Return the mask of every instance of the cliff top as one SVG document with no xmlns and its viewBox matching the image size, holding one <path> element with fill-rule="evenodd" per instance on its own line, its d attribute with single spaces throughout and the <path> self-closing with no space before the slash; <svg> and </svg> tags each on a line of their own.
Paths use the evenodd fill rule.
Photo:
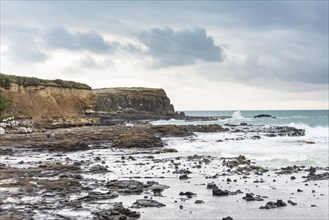
<svg viewBox="0 0 329 220">
<path fill-rule="evenodd" d="M 141 93 L 150 93 L 152 94 L 157 93 L 162 95 L 166 95 L 164 90 L 160 88 L 154 88 L 136 87 L 113 87 L 111 88 L 106 88 L 94 89 L 93 91 L 98 94 L 107 93 L 107 94 L 112 93 L 112 94 L 124 92 L 125 93 L 130 93 L 130 92 L 135 94 L 140 92 Z"/>
<path fill-rule="evenodd" d="M 85 84 L 72 81 L 66 81 L 58 79 L 54 80 L 49 80 L 41 79 L 33 77 L 27 77 L 11 75 L 8 75 L 0 73 L 0 87 L 4 88 L 5 89 L 10 89 L 10 84 L 14 83 L 19 85 L 22 86 L 51 86 L 63 88 L 67 88 L 82 89 L 91 90 L 91 87 Z"/>
</svg>

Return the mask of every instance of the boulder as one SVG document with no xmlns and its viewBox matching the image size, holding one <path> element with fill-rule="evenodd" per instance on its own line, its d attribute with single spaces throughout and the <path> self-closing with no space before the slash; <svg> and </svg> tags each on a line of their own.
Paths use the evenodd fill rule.
<svg viewBox="0 0 329 220">
<path fill-rule="evenodd" d="M 0 135 L 4 135 L 5 133 L 5 128 L 4 130 L 1 126 L 0 129 Z"/>
<path fill-rule="evenodd" d="M 132 208 L 139 208 L 152 207 L 156 207 L 158 208 L 166 206 L 166 205 L 155 200 L 149 199 L 137 199 L 139 200 L 135 200 L 137 201 L 133 203 Z"/>
<path fill-rule="evenodd" d="M 28 132 L 27 128 L 23 127 L 20 127 L 17 129 L 17 133 L 20 134 L 27 134 Z"/>
</svg>

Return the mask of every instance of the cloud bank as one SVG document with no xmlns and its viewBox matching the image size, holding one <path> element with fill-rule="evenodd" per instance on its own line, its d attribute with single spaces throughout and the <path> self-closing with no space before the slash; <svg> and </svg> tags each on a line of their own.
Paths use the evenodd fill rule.
<svg viewBox="0 0 329 220">
<path fill-rule="evenodd" d="M 138 36 L 139 41 L 148 48 L 147 54 L 153 57 L 156 61 L 152 65 L 154 68 L 159 67 L 182 66 L 190 64 L 195 64 L 197 60 L 208 62 L 220 62 L 224 60 L 224 57 L 222 48 L 216 45 L 212 37 L 207 35 L 206 30 L 202 28 L 184 29 L 176 31 L 169 27 L 161 29 L 159 28 L 153 28 L 150 30 L 139 33 Z"/>
</svg>

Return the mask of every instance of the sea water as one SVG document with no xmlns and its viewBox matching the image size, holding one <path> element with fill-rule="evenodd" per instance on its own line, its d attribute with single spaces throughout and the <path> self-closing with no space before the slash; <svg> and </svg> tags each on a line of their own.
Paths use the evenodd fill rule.
<svg viewBox="0 0 329 220">
<path fill-rule="evenodd" d="M 218 142 L 218 140 L 222 140 L 226 138 L 236 138 L 244 134 L 222 132 L 214 133 L 196 133 L 196 137 L 192 141 L 185 138 L 169 138 L 165 140 L 169 147 L 173 147 L 182 153 L 187 155 L 194 154 L 214 155 L 223 157 L 244 155 L 256 162 L 259 165 L 275 168 L 285 166 L 296 165 L 315 166 L 328 167 L 329 123 L 329 110 L 292 110 L 290 111 L 184 111 L 187 116 L 231 116 L 231 118 L 225 119 L 219 119 L 215 121 L 204 121 L 164 120 L 154 121 L 153 124 L 175 124 L 179 125 L 190 124 L 200 125 L 201 124 L 220 124 L 218 125 L 247 123 L 253 125 L 265 125 L 288 126 L 305 129 L 305 136 L 299 137 L 263 137 L 259 140 L 246 139 L 238 141 L 230 141 Z M 253 117 L 260 114 L 267 114 L 273 116 L 268 118 L 255 118 Z"/>
</svg>

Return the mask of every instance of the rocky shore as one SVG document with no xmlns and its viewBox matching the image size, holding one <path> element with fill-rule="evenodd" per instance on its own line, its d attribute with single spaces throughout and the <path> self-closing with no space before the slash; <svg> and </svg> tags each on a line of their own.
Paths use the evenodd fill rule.
<svg viewBox="0 0 329 220">
<path fill-rule="evenodd" d="M 199 133 L 210 132 L 227 134 L 242 133 L 242 138 L 255 140 L 280 136 L 304 136 L 304 130 L 288 127 L 240 125 L 236 126 L 226 125 L 181 126 L 171 125 L 164 126 L 137 125 L 133 126 L 100 126 L 52 129 L 41 133 L 21 134 L 8 134 L 1 137 L 0 194 L 0 209 L 1 219 L 159 219 L 167 218 L 184 219 L 264 219 L 272 216 L 279 216 L 269 210 L 280 209 L 282 213 L 282 218 L 299 218 L 301 212 L 304 218 L 325 218 L 327 210 L 325 209 L 328 199 L 328 167 L 291 166 L 273 169 L 255 164 L 252 159 L 242 156 L 226 158 L 200 154 L 185 155 L 167 145 L 167 140 L 171 138 L 188 138 L 191 142 Z M 225 139 L 219 141 L 239 141 L 237 140 Z"/>
</svg>

